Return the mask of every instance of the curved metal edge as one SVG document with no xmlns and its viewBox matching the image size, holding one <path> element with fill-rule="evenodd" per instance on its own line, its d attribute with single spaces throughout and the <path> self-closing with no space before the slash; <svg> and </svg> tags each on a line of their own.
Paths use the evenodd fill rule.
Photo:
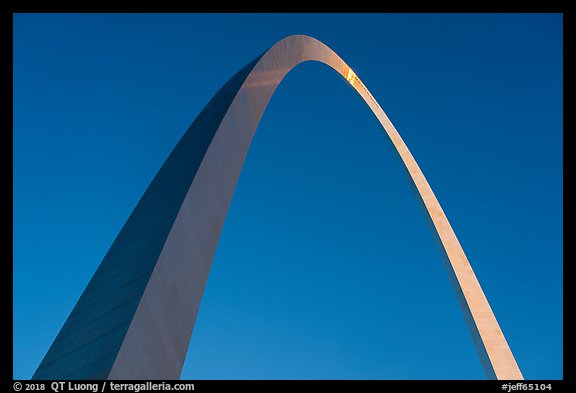
<svg viewBox="0 0 576 393">
<path fill-rule="evenodd" d="M 235 97 L 230 101 L 213 98 L 172 152 L 122 230 L 71 315 L 85 313 L 83 320 L 70 322 L 77 327 L 72 336 L 82 336 L 80 329 L 91 330 L 96 322 L 87 322 L 93 313 L 88 304 L 79 306 L 87 293 L 105 292 L 101 286 L 91 291 L 92 282 L 105 282 L 114 266 L 108 259 L 109 255 L 116 255 L 117 263 L 124 263 L 122 258 L 137 258 L 129 252 L 134 242 L 145 243 L 137 234 L 142 232 L 149 237 L 145 227 L 157 219 L 156 208 L 165 208 L 162 195 L 168 194 L 170 206 L 161 222 L 163 230 L 156 240 L 162 250 L 146 263 L 154 267 L 141 270 L 145 279 L 135 292 L 125 295 L 127 307 L 119 313 L 114 303 L 104 304 L 109 320 L 115 312 L 117 324 L 129 319 L 129 327 L 114 338 L 120 345 L 111 354 L 107 344 L 91 342 L 90 353 L 101 352 L 97 373 L 87 365 L 81 371 L 65 374 L 61 366 L 35 374 L 38 378 L 49 375 L 65 377 L 123 379 L 175 379 L 180 376 L 194 324 L 214 254 L 232 196 L 253 136 L 263 113 L 277 86 L 292 68 L 305 61 L 317 61 L 328 65 L 345 78 L 364 100 L 379 120 L 404 164 L 432 223 L 448 262 L 449 271 L 482 361 L 488 376 L 503 379 L 522 379 L 522 375 L 472 269 L 442 209 L 423 174 L 398 132 L 372 95 L 355 73 L 333 50 L 311 36 L 295 35 L 281 40 L 259 57 L 246 77 L 241 86 L 225 84 L 225 97 Z M 75 342 L 60 333 L 43 362 L 51 352 L 67 352 L 57 340 Z M 166 165 L 186 167 L 190 160 L 197 163 L 193 169 L 187 169 L 175 177 Z M 69 364 L 82 353 L 82 347 L 65 359 Z M 63 359 L 61 354 L 52 356 L 52 366 Z M 187 190 L 184 197 L 179 196 L 184 186 Z M 171 211 L 178 211 L 174 219 Z"/>
</svg>

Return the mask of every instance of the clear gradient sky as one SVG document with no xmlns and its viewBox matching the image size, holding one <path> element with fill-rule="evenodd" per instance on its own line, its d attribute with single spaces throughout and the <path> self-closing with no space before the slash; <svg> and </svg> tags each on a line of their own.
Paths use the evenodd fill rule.
<svg viewBox="0 0 576 393">
<path fill-rule="evenodd" d="M 562 379 L 562 16 L 558 14 L 348 14 L 209 15 L 137 14 L 18 14 L 14 18 L 14 378 L 30 378 L 133 208 L 173 147 L 209 99 L 238 69 L 288 34 L 309 34 L 333 48 L 358 74 L 396 126 L 429 181 L 464 248 L 526 379 Z M 243 169 L 216 252 L 182 374 L 185 379 L 479 379 L 485 377 L 434 238 L 400 162 L 374 116 L 343 78 L 322 64 L 306 63 L 293 70 L 279 87 L 264 114 Z"/>
</svg>

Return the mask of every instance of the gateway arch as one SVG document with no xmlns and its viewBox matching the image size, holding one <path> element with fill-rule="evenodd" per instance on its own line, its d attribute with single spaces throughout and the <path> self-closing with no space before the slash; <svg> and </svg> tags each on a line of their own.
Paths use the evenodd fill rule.
<svg viewBox="0 0 576 393">
<path fill-rule="evenodd" d="M 322 62 L 338 72 L 360 95 L 380 122 L 404 164 L 437 234 L 448 263 L 450 275 L 487 377 L 501 379 L 524 379 L 470 264 L 443 210 L 414 158 L 386 114 L 352 69 L 333 50 L 310 36 L 296 35 L 284 38 L 241 69 L 222 87 L 201 112 L 177 144 L 152 181 L 111 246 L 35 373 L 32 379 L 178 379 L 180 375 L 208 274 L 231 199 L 253 136 L 268 102 L 285 75 L 295 66 L 306 61 Z"/>
</svg>

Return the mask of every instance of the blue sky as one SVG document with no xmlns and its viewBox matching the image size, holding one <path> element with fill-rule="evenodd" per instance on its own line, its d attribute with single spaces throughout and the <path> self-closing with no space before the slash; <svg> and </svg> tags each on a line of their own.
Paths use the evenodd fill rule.
<svg viewBox="0 0 576 393">
<path fill-rule="evenodd" d="M 170 151 L 209 99 L 238 69 L 288 34 L 308 34 L 328 44 L 355 70 L 394 123 L 425 174 L 461 242 L 526 379 L 562 379 L 562 16 L 558 14 L 239 14 L 205 15 L 183 14 L 17 14 L 14 23 L 14 378 L 30 378 L 116 235 Z M 484 374 L 430 228 L 388 139 L 367 107 L 341 77 L 322 64 L 306 63 L 294 69 L 279 87 L 264 114 L 243 169 L 216 252 L 182 374 L 185 379 L 484 379 Z"/>
</svg>

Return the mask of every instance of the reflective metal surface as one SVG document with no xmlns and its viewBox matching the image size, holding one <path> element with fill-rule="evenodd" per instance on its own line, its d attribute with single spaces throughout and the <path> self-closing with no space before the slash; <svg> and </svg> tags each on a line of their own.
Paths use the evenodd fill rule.
<svg viewBox="0 0 576 393">
<path fill-rule="evenodd" d="M 333 68 L 359 93 L 383 126 L 407 169 L 445 252 L 451 277 L 488 377 L 503 379 L 522 379 L 522 375 L 464 252 L 433 192 L 413 157 L 392 123 L 356 74 L 336 53 L 319 41 L 308 36 L 298 35 L 283 39 L 240 71 L 216 94 L 182 138 L 156 176 L 103 260 L 34 376 L 38 379 L 175 379 L 180 376 L 204 288 L 229 205 L 255 130 L 268 103 L 277 86 L 292 68 L 305 61 L 319 61 Z"/>
</svg>

